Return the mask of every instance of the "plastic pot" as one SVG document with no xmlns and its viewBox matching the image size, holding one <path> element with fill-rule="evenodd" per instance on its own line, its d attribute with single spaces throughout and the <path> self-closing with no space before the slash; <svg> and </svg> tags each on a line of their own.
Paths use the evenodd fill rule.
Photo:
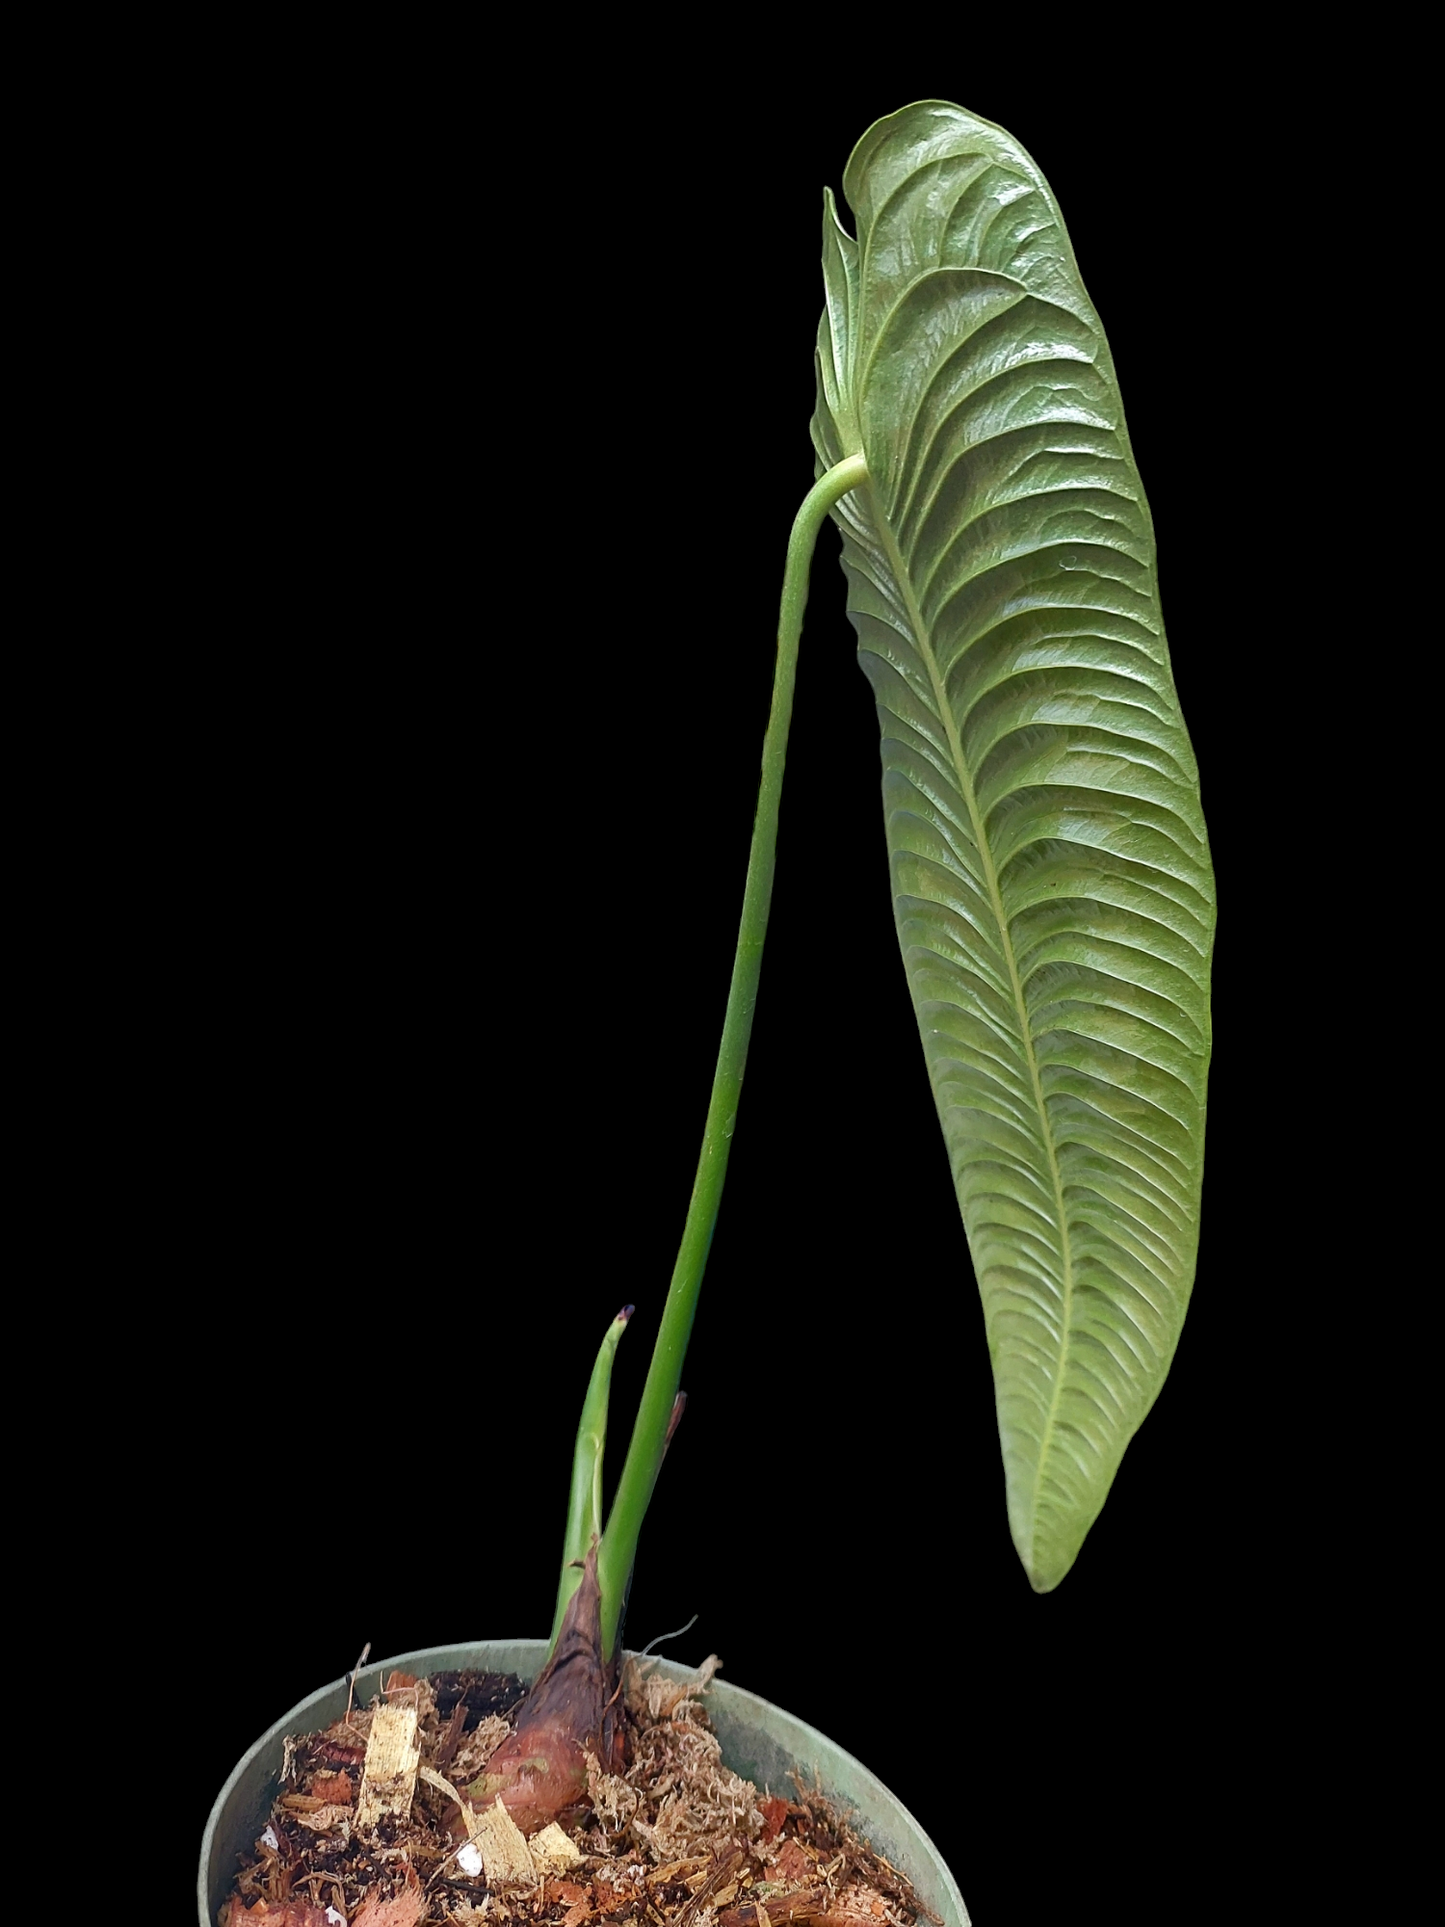
<svg viewBox="0 0 1445 1927">
<path fill-rule="evenodd" d="M 920 1897 L 948 1927 L 969 1927 L 963 1899 L 939 1852 L 905 1808 L 867 1768 L 809 1725 L 735 1685 L 715 1678 L 703 1700 L 721 1744 L 724 1764 L 761 1788 L 790 1793 L 789 1772 L 795 1769 L 811 1782 L 816 1771 L 829 1798 L 856 1816 L 855 1822 L 889 1863 L 908 1875 Z M 273 1799 L 286 1736 L 318 1730 L 344 1714 L 348 1691 L 343 1680 L 310 1695 L 279 1720 L 251 1747 L 232 1772 L 215 1803 L 202 1839 L 198 1883 L 198 1927 L 212 1927 L 239 1863 L 265 1825 Z M 419 1650 L 366 1669 L 357 1683 L 357 1700 L 365 1704 L 380 1683 L 374 1676 L 398 1668 L 419 1676 L 467 1668 L 512 1673 L 530 1682 L 541 1667 L 547 1643 L 540 1640 L 506 1640 Z M 694 1670 L 662 1659 L 655 1664 L 664 1676 L 682 1681 Z"/>
</svg>

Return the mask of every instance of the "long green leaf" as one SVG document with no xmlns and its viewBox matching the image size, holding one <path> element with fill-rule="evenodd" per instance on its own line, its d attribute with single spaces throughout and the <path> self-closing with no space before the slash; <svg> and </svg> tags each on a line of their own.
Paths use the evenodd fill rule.
<svg viewBox="0 0 1445 1927">
<path fill-rule="evenodd" d="M 1210 1030 L 1207 994 L 1215 899 L 1195 762 L 1178 707 L 1158 605 L 1151 520 L 1130 448 L 1111 357 L 1048 186 L 1031 158 L 1004 131 L 948 103 L 923 102 L 879 122 L 857 146 L 844 176 L 857 242 L 826 204 L 815 445 L 823 468 L 861 451 L 871 479 L 837 503 L 852 617 L 882 724 L 883 791 L 898 933 L 984 1307 L 1013 1539 L 1034 1589 L 1048 1591 L 1065 1576 L 1168 1369 L 1195 1271 Z"/>
</svg>

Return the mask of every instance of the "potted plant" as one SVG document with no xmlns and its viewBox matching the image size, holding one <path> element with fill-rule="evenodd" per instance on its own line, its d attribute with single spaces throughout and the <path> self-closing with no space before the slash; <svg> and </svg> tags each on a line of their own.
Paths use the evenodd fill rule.
<svg viewBox="0 0 1445 1927">
<path fill-rule="evenodd" d="M 799 517 L 784 592 L 777 680 L 733 987 L 693 1206 L 618 1494 L 604 1520 L 598 1467 L 616 1325 L 603 1343 L 579 1437 L 554 1635 L 592 1654 L 594 1687 L 553 1731 L 560 1757 L 596 1728 L 615 1677 L 621 1616 L 643 1519 L 678 1409 L 679 1377 L 731 1145 L 766 925 L 792 675 L 812 540 L 826 514 L 842 528 L 855 623 L 884 721 L 885 802 L 900 943 L 985 1304 L 1014 1541 L 1035 1590 L 1050 1591 L 1067 1572 L 1172 1358 L 1192 1277 L 1208 1047 L 1207 972 L 1212 924 L 1208 858 L 1188 742 L 1178 715 L 1152 585 L 1152 538 L 1106 350 L 1043 178 L 1007 134 L 946 104 L 924 102 L 876 125 L 859 144 L 844 184 L 859 227 L 856 245 L 828 209 L 816 440 L 820 479 Z"/>
</svg>

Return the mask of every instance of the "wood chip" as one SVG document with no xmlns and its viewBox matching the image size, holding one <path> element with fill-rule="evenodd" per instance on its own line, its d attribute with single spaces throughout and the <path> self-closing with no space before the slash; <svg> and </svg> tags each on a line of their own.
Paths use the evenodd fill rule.
<svg viewBox="0 0 1445 1927">
<path fill-rule="evenodd" d="M 368 1899 L 352 1920 L 351 1927 L 415 1927 L 427 1907 L 427 1895 L 419 1886 L 411 1885 L 403 1893 L 388 1901 Z"/>
<path fill-rule="evenodd" d="M 365 1831 L 373 1828 L 385 1813 L 405 1819 L 410 1814 L 418 1768 L 417 1714 L 414 1707 L 384 1705 L 376 1708 L 368 1737 L 363 1774 L 356 1805 L 356 1825 Z"/>
<path fill-rule="evenodd" d="M 493 1806 L 479 1814 L 471 1836 L 482 1854 L 486 1879 L 489 1887 L 507 1884 L 536 1885 L 536 1875 L 527 1842 L 498 1795 Z"/>
<path fill-rule="evenodd" d="M 764 1798 L 759 1804 L 764 1820 L 763 1840 L 768 1843 L 778 1836 L 791 1809 L 789 1803 L 775 1796 Z"/>
<path fill-rule="evenodd" d="M 450 1718 L 436 1749 L 435 1760 L 437 1767 L 444 1770 L 449 1767 L 464 1736 L 467 1707 L 464 1700 L 459 1699 L 453 1708 Z"/>
<path fill-rule="evenodd" d="M 475 1836 L 477 1817 L 475 1811 L 452 1784 L 442 1774 L 427 1766 L 421 1766 L 418 1777 L 425 1783 L 449 1796 L 459 1807 L 470 1838 Z"/>
<path fill-rule="evenodd" d="M 831 1910 L 824 1894 L 796 1892 L 773 1897 L 765 1902 L 755 1901 L 719 1914 L 718 1927 L 808 1927 L 808 1923 L 832 1923 L 844 1917 Z M 864 1927 L 862 1923 L 855 1920 L 854 1927 Z"/>
<path fill-rule="evenodd" d="M 553 1822 L 533 1836 L 527 1845 L 536 1871 L 543 1875 L 564 1873 L 567 1869 L 580 1863 L 583 1856 L 558 1823 Z"/>
<path fill-rule="evenodd" d="M 707 1855 L 695 1855 L 687 1858 L 670 1862 L 649 1872 L 646 1876 L 646 1884 L 650 1887 L 680 1880 L 690 1881 L 690 1892 L 706 1877 L 706 1869 L 709 1863 Z M 704 1870 L 694 1881 L 692 1877 L 698 1869 Z"/>
<path fill-rule="evenodd" d="M 710 1903 L 719 1890 L 731 1881 L 731 1893 L 736 1895 L 737 1883 L 734 1877 L 744 1859 L 744 1851 L 738 1847 L 727 1855 L 704 1879 L 700 1886 L 687 1883 L 692 1890 L 692 1897 L 676 1916 L 675 1927 L 686 1927 L 704 1903 Z"/>
<path fill-rule="evenodd" d="M 785 1840 L 775 1856 L 769 1877 L 782 1883 L 783 1887 L 797 1887 L 817 1879 L 817 1869 L 814 1858 L 794 1839 Z"/>
<path fill-rule="evenodd" d="M 320 1805 L 309 1812 L 298 1812 L 295 1816 L 300 1825 L 319 1833 L 329 1832 L 343 1825 L 349 1825 L 353 1817 L 350 1805 L 333 1804 Z"/>
<path fill-rule="evenodd" d="M 274 1904 L 261 1899 L 248 1908 L 237 1898 L 228 1902 L 229 1914 L 224 1908 L 220 1916 L 221 1927 L 329 1927 L 324 1908 L 291 1899 Z"/>
</svg>

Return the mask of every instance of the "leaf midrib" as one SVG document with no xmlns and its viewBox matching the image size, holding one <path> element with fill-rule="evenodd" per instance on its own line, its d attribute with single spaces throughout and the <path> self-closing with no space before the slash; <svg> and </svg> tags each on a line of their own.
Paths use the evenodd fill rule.
<svg viewBox="0 0 1445 1927">
<path fill-rule="evenodd" d="M 928 672 L 939 717 L 945 731 L 960 793 L 967 808 L 1006 962 L 1053 1188 L 1062 1248 L 1063 1288 L 1060 1347 L 1054 1385 L 1037 1460 L 1030 1506 L 1028 1560 L 1033 1563 L 1038 1507 L 1044 1467 L 1050 1448 L 1069 1354 L 1072 1281 L 1071 1245 L 1058 1159 L 1045 1101 L 1021 981 L 994 863 L 951 709 L 923 616 L 913 591 L 911 579 L 887 518 L 882 514 L 874 487 L 866 489 L 874 521 L 904 601 L 919 652 Z"/>
</svg>

